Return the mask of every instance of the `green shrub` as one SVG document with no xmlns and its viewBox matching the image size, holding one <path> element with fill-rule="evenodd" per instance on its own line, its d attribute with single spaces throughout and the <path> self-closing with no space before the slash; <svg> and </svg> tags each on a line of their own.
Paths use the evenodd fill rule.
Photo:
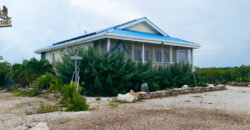
<svg viewBox="0 0 250 130">
<path fill-rule="evenodd" d="M 89 106 L 88 105 L 86 102 L 86 99 L 83 97 L 77 92 L 75 87 L 73 83 L 72 85 L 64 85 L 63 87 L 62 94 L 63 92 L 63 97 L 60 102 L 67 108 L 67 111 L 82 111 L 87 110 Z M 79 90 L 81 87 L 82 86 L 79 86 Z"/>
<path fill-rule="evenodd" d="M 111 102 L 110 101 L 109 106 L 113 108 L 118 108 L 119 104 L 115 102 Z"/>
<path fill-rule="evenodd" d="M 55 93 L 61 89 L 63 85 L 63 82 L 57 77 L 50 73 L 47 73 L 43 76 L 38 78 L 36 82 L 37 87 L 38 85 L 39 90 L 48 89 L 48 91 L 52 93 L 52 92 Z"/>
<path fill-rule="evenodd" d="M 42 113 L 46 113 L 53 112 L 61 110 L 62 111 L 60 108 L 61 107 L 49 105 L 44 105 L 43 102 L 40 102 L 40 106 L 38 110 L 37 111 L 38 114 Z"/>
<path fill-rule="evenodd" d="M 96 52 L 94 48 L 89 48 L 88 51 L 83 52 L 79 51 L 77 55 L 84 57 L 80 62 L 80 83 L 84 83 L 86 95 L 91 96 L 114 96 L 120 93 L 127 93 L 132 89 L 135 91 L 140 91 L 141 85 L 143 83 L 148 83 L 149 89 L 150 91 L 163 90 L 170 87 L 180 87 L 185 84 L 195 86 L 195 84 L 191 68 L 191 66 L 184 64 L 174 64 L 168 67 L 162 67 L 156 68 L 151 66 L 153 65 L 149 62 L 145 64 L 133 62 L 131 59 L 125 59 L 123 52 L 119 53 L 107 53 L 100 55 Z M 72 72 L 74 72 L 74 62 L 70 58 L 71 55 L 75 55 L 74 53 L 70 53 L 62 57 L 62 62 L 55 63 L 55 67 L 60 78 L 66 83 L 70 83 L 72 76 Z"/>
<path fill-rule="evenodd" d="M 202 77 L 203 82 L 210 83 L 223 83 L 223 84 L 234 81 L 241 82 L 250 82 L 250 66 L 245 66 L 243 65 L 239 67 L 229 68 L 231 67 L 223 68 L 198 68 L 197 71 Z"/>
<path fill-rule="evenodd" d="M 26 87 L 30 85 L 31 82 L 35 80 L 39 77 L 45 74 L 46 72 L 53 73 L 53 68 L 51 64 L 46 60 L 40 59 L 42 60 L 38 60 L 34 58 L 33 58 L 29 60 L 24 60 L 22 64 L 14 64 L 11 68 L 11 70 L 9 74 L 12 80 L 15 84 L 20 84 L 21 87 Z"/>
<path fill-rule="evenodd" d="M 49 88 L 52 81 L 54 77 L 52 74 L 48 73 L 45 74 L 45 75 L 38 78 L 37 79 L 36 84 L 40 90 L 47 89 Z"/>
<path fill-rule="evenodd" d="M 99 100 L 97 101 L 101 100 L 101 97 L 96 97 L 96 100 Z"/>
<path fill-rule="evenodd" d="M 27 97 L 31 97 L 36 96 L 40 94 L 40 91 L 38 89 L 26 90 L 14 89 L 16 90 L 9 91 L 12 93 L 16 95 L 16 96 Z"/>
</svg>

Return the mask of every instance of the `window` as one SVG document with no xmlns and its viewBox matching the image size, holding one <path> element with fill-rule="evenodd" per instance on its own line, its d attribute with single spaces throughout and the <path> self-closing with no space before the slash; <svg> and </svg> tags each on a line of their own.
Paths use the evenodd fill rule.
<svg viewBox="0 0 250 130">
<path fill-rule="evenodd" d="M 83 51 L 87 50 L 86 47 L 87 46 L 82 46 L 81 49 Z"/>
<path fill-rule="evenodd" d="M 149 51 L 145 51 L 144 55 L 145 57 L 144 56 L 145 61 L 149 61 Z"/>
<path fill-rule="evenodd" d="M 46 59 L 46 54 L 47 53 L 43 52 L 41 54 L 41 59 Z"/>
<path fill-rule="evenodd" d="M 67 50 L 65 49 L 63 49 L 62 52 L 63 54 L 67 54 Z"/>
<path fill-rule="evenodd" d="M 134 60 L 137 61 L 141 61 L 142 57 L 141 59 L 141 51 L 139 50 L 135 50 L 134 55 Z"/>
<path fill-rule="evenodd" d="M 76 46 L 74 49 L 74 53 L 76 54 L 78 49 Z"/>
<path fill-rule="evenodd" d="M 162 52 L 161 51 L 157 51 L 156 54 L 156 61 L 158 62 L 162 62 Z"/>
<path fill-rule="evenodd" d="M 163 62 L 169 62 L 169 52 L 166 52 L 166 50 L 163 54 Z"/>
<path fill-rule="evenodd" d="M 181 63 L 187 63 L 187 56 L 184 50 L 179 50 L 178 53 L 178 62 Z"/>
</svg>

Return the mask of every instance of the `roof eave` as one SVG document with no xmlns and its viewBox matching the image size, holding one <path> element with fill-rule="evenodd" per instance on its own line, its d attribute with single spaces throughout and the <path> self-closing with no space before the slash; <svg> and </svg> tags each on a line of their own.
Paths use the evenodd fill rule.
<svg viewBox="0 0 250 130">
<path fill-rule="evenodd" d="M 40 54 L 40 53 L 56 49 L 64 48 L 66 46 L 70 46 L 80 44 L 86 42 L 87 42 L 104 38 L 110 38 L 126 40 L 136 41 L 141 42 L 150 43 L 161 44 L 163 43 L 167 45 L 177 46 L 188 47 L 192 48 L 197 49 L 201 47 L 201 45 L 196 43 L 195 44 L 191 44 L 182 42 L 171 41 L 167 40 L 163 40 L 151 38 L 146 38 L 135 36 L 130 36 L 117 34 L 109 33 L 101 33 L 103 34 L 98 34 L 93 36 L 82 39 L 80 39 L 76 41 L 66 43 L 49 48 L 45 49 L 40 49 L 35 51 L 36 54 Z"/>
</svg>

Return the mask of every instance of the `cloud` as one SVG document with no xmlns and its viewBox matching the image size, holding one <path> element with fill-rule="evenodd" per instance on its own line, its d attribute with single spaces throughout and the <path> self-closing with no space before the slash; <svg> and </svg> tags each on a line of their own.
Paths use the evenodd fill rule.
<svg viewBox="0 0 250 130">
<path fill-rule="evenodd" d="M 77 8 L 82 11 L 91 15 L 95 17 L 99 17 L 104 20 L 108 20 L 113 22 L 117 22 L 126 21 L 129 19 L 134 19 L 143 16 L 143 15 L 137 12 L 133 4 L 129 4 L 121 1 L 113 0 L 74 0 L 70 0 L 70 4 L 73 8 Z"/>
<path fill-rule="evenodd" d="M 34 56 L 38 58 L 41 57 L 33 52 L 37 49 L 44 47 L 56 42 L 84 34 L 85 31 L 90 32 L 101 29 L 140 17 L 147 16 L 153 22 L 171 36 L 199 43 L 203 46 L 199 49 L 195 51 L 194 60 L 196 66 L 204 67 L 221 66 L 238 66 L 242 64 L 250 65 L 249 59 L 250 53 L 250 26 L 249 7 L 250 1 L 242 0 L 233 1 L 229 0 L 223 0 L 219 1 L 215 0 L 204 1 L 196 0 L 180 0 L 176 1 L 170 0 L 128 0 L 124 1 L 118 0 L 38 0 L 27 0 L 17 1 L 1 0 L 1 5 L 6 5 L 9 10 L 9 14 L 13 19 L 13 27 L 9 28 L 0 28 L 0 54 L 11 63 L 20 62 L 24 59 L 28 59 Z"/>
</svg>

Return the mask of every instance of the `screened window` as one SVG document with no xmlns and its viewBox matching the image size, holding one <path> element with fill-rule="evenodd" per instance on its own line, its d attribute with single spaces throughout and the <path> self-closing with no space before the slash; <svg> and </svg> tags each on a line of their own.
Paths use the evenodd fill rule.
<svg viewBox="0 0 250 130">
<path fill-rule="evenodd" d="M 180 50 L 178 56 L 178 62 L 181 63 L 187 63 L 187 56 L 184 50 Z"/>
<path fill-rule="evenodd" d="M 161 51 L 157 51 L 156 54 L 156 61 L 158 62 L 162 62 L 162 52 Z"/>
<path fill-rule="evenodd" d="M 145 51 L 144 55 L 145 59 L 145 61 L 149 61 L 149 51 Z"/>
<path fill-rule="evenodd" d="M 169 52 L 164 52 L 163 54 L 163 58 L 164 62 L 169 62 Z"/>
<path fill-rule="evenodd" d="M 83 51 L 87 50 L 86 46 L 82 46 L 81 49 Z"/>
<path fill-rule="evenodd" d="M 141 61 L 142 57 L 141 59 L 141 51 L 139 50 L 135 50 L 134 55 L 135 61 Z"/>
<path fill-rule="evenodd" d="M 76 46 L 74 49 L 74 53 L 76 54 L 78 49 Z"/>
</svg>

